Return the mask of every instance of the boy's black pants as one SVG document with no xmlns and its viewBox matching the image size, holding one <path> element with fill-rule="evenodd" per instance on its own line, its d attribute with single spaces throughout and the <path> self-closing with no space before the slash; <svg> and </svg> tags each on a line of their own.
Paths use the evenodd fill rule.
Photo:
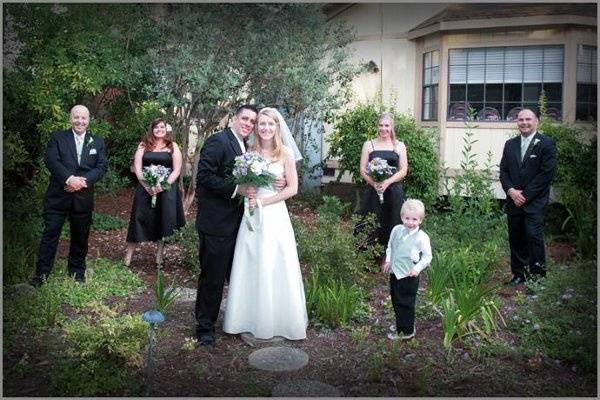
<svg viewBox="0 0 600 400">
<path fill-rule="evenodd" d="M 410 334 L 414 332 L 415 307 L 416 297 L 419 285 L 419 276 L 413 277 L 406 277 L 398 280 L 392 272 L 390 275 L 390 293 L 396 318 L 396 329 L 399 334 Z"/>
</svg>

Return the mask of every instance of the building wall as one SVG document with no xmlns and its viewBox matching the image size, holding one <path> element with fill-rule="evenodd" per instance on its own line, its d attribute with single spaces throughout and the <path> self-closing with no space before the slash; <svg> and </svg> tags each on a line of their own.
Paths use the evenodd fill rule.
<svg viewBox="0 0 600 400">
<path fill-rule="evenodd" d="M 456 48 L 515 46 L 532 45 L 563 45 L 565 50 L 563 85 L 563 122 L 575 123 L 577 45 L 597 45 L 596 29 L 563 25 L 531 27 L 514 27 L 502 29 L 471 31 L 467 20 L 462 31 L 435 32 L 414 40 L 408 40 L 406 32 L 444 8 L 445 4 L 361 4 L 349 8 L 338 16 L 351 24 L 357 29 L 358 37 L 354 44 L 355 54 L 353 59 L 365 61 L 374 60 L 381 69 L 376 73 L 364 73 L 354 81 L 356 97 L 354 104 L 374 99 L 379 95 L 387 105 L 396 97 L 396 110 L 411 113 L 419 120 L 421 115 L 422 67 L 423 54 L 433 50 L 440 50 L 440 62 L 438 102 L 438 121 L 421 122 L 422 126 L 438 128 L 440 133 L 440 159 L 448 170 L 448 174 L 451 178 L 460 166 L 465 128 L 464 122 L 446 121 L 448 101 L 448 50 Z M 517 134 L 516 124 L 512 122 L 478 122 L 473 130 L 475 142 L 473 149 L 481 166 L 485 165 L 488 151 L 492 154 L 493 173 L 496 177 L 505 140 Z M 575 124 L 588 131 L 590 135 L 597 135 L 595 126 L 583 123 Z M 504 194 L 497 182 L 495 189 L 497 198 L 503 198 Z M 332 126 L 326 126 L 325 137 L 332 131 Z M 350 182 L 350 177 L 346 173 L 341 181 Z M 324 156 L 329 148 L 324 139 Z M 334 177 L 324 177 L 323 182 L 332 181 Z M 338 163 L 331 161 L 328 166 L 335 167 Z"/>
</svg>

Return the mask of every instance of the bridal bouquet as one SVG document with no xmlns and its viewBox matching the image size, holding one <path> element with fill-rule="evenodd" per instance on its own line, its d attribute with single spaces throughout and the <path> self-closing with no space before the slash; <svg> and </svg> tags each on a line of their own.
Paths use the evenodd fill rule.
<svg viewBox="0 0 600 400">
<path fill-rule="evenodd" d="M 171 185 L 167 181 L 168 176 L 171 174 L 171 169 L 163 166 L 164 165 L 156 165 L 152 164 L 143 168 L 143 179 L 146 183 L 152 187 L 160 186 L 164 190 L 169 190 Z M 157 194 L 152 196 L 151 205 L 152 209 L 156 207 Z"/>
<path fill-rule="evenodd" d="M 233 182 L 238 185 L 249 185 L 257 188 L 271 185 L 275 181 L 276 177 L 268 171 L 268 162 L 259 154 L 252 152 L 247 152 L 234 158 L 234 164 L 232 173 L 233 177 Z M 253 215 L 253 210 L 250 210 L 250 215 Z"/>
<path fill-rule="evenodd" d="M 374 181 L 379 183 L 383 181 L 394 174 L 397 169 L 388 165 L 387 160 L 383 159 L 379 157 L 375 157 L 368 163 L 367 168 L 367 173 Z M 378 193 L 380 204 L 383 204 L 384 198 L 382 193 Z"/>
</svg>

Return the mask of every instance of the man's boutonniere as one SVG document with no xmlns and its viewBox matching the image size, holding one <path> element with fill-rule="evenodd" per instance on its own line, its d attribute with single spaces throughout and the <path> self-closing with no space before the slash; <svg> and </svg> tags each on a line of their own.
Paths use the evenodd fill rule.
<svg viewBox="0 0 600 400">
<path fill-rule="evenodd" d="M 94 139 L 90 136 L 89 138 L 88 136 L 87 145 L 88 146 L 90 146 L 94 141 Z"/>
<path fill-rule="evenodd" d="M 533 143 L 533 147 L 537 145 L 541 140 L 537 138 L 535 138 Z"/>
</svg>

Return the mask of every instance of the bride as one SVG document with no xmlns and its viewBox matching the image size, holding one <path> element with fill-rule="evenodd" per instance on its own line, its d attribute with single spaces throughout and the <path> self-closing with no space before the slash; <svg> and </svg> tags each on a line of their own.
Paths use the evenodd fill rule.
<svg viewBox="0 0 600 400">
<path fill-rule="evenodd" d="M 249 201 L 249 207 L 254 209 L 253 215 L 245 211 L 238 233 L 228 292 L 223 331 L 232 334 L 248 332 L 260 339 L 269 339 L 279 335 L 291 340 L 305 339 L 308 322 L 303 284 L 297 252 L 295 237 L 285 202 L 285 200 L 297 194 L 298 180 L 295 161 L 302 158 L 295 144 L 285 121 L 277 110 L 272 108 L 264 108 L 258 113 L 254 144 L 250 150 L 259 153 L 269 162 L 268 171 L 279 177 L 285 175 L 287 186 L 278 193 L 273 187 L 259 188 L 255 199 Z"/>
</svg>

